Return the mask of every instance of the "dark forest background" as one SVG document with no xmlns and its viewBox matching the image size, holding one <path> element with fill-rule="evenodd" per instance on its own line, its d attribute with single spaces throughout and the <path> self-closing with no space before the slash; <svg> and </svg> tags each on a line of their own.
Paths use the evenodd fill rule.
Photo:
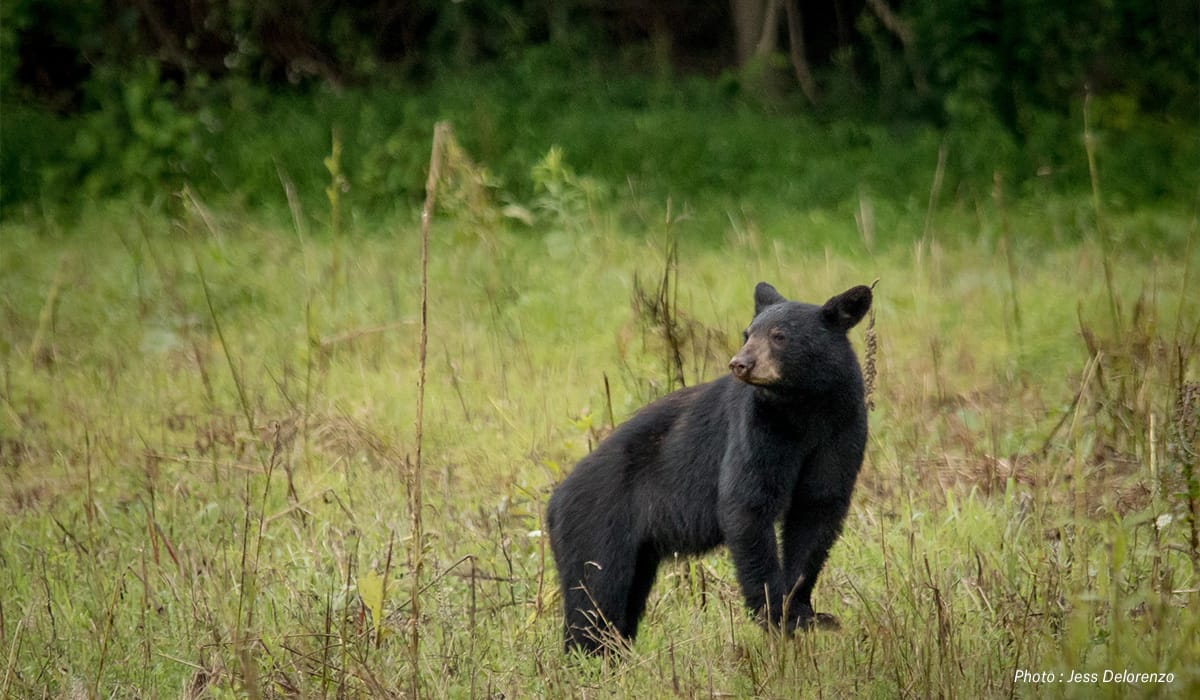
<svg viewBox="0 0 1200 700">
<path fill-rule="evenodd" d="M 996 176 L 1053 187 L 1086 186 L 1080 134 L 1094 128 L 1111 177 L 1105 190 L 1118 199 L 1195 198 L 1200 110 L 1200 9 L 1192 0 L 1053 2 L 1045 0 L 949 0 L 935 3 L 894 0 L 715 0 L 700 2 L 561 0 L 490 0 L 389 2 L 189 0 L 7 0 L 0 9 L 0 207 L 35 206 L 115 196 L 155 197 L 189 183 L 241 202 L 280 201 L 283 175 L 303 190 L 319 191 L 329 175 L 320 163 L 336 130 L 357 206 L 419 198 L 429 136 L 436 118 L 452 119 L 467 150 L 513 193 L 530 190 L 529 164 L 558 144 L 576 169 L 618 184 L 634 177 L 648 191 L 688 194 L 768 187 L 784 153 L 827 143 L 829 151 L 812 160 L 846 154 L 844 181 L 823 175 L 813 182 L 812 197 L 837 200 L 864 186 L 905 197 L 904 173 L 875 173 L 853 153 L 870 151 L 900 171 L 905 148 L 916 148 L 927 160 L 943 148 L 950 181 L 986 189 Z"/>
</svg>

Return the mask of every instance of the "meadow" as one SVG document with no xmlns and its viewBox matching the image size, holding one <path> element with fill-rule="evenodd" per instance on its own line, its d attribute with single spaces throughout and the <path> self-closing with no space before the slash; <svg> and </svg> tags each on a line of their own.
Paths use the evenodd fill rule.
<svg viewBox="0 0 1200 700">
<path fill-rule="evenodd" d="M 28 214 L 4 221 L 0 246 L 0 697 L 1013 697 L 1194 697 L 1200 689 L 1200 485 L 1200 302 L 1195 211 L 1165 202 L 1108 207 L 1102 193 L 1013 195 L 939 193 L 936 176 L 926 197 L 875 199 L 863 192 L 840 205 L 765 214 L 709 200 L 648 199 L 578 177 L 550 152 L 528 197 L 504 202 L 468 160 L 449 158 L 429 233 L 427 282 L 422 282 L 422 218 L 408 208 L 362 216 L 339 206 L 336 168 L 327 200 L 290 194 L 290 210 L 208 204 L 203 192 L 185 188 L 164 205 L 101 201 L 63 219 Z M 587 660 L 563 656 L 555 575 L 542 520 L 549 491 L 613 424 L 668 390 L 720 376 L 753 312 L 752 286 L 766 279 L 791 298 L 820 302 L 854 284 L 877 282 L 874 316 L 851 336 L 873 379 L 870 444 L 852 510 L 813 597 L 818 609 L 838 615 L 844 628 L 787 638 L 762 632 L 745 612 L 724 551 L 663 567 L 637 643 L 619 659 Z"/>
</svg>

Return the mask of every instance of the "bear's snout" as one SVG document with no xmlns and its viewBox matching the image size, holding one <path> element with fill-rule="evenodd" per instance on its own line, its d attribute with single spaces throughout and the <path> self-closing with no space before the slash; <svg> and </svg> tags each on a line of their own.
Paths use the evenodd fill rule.
<svg viewBox="0 0 1200 700">
<path fill-rule="evenodd" d="M 734 357 L 730 360 L 729 367 L 734 377 L 743 382 L 757 386 L 768 386 L 779 382 L 782 377 L 778 361 L 772 353 L 770 348 L 765 346 L 765 342 L 762 338 L 752 335 Z"/>
<path fill-rule="evenodd" d="M 741 353 L 731 359 L 729 366 L 735 377 L 744 381 L 747 380 L 756 362 L 751 358 L 744 357 Z"/>
</svg>

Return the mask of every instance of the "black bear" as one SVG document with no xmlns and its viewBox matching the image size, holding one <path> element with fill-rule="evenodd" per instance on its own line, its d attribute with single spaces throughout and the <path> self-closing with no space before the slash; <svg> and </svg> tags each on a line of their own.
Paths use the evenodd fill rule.
<svg viewBox="0 0 1200 700">
<path fill-rule="evenodd" d="M 862 373 L 846 333 L 861 320 L 873 301 L 870 287 L 856 286 L 818 306 L 786 300 L 765 281 L 755 288 L 755 317 L 744 333 L 745 343 L 729 364 L 731 373 L 709 383 L 681 389 L 645 406 L 583 458 L 550 497 L 546 520 L 559 575 L 565 616 L 565 647 L 595 654 L 633 641 L 660 561 L 675 554 L 700 554 L 723 543 L 729 547 L 745 602 L 763 624 L 789 632 L 818 623 L 837 624 L 831 616 L 813 613 L 812 589 L 846 516 L 868 436 Z M 774 528 L 782 522 L 782 558 Z"/>
</svg>

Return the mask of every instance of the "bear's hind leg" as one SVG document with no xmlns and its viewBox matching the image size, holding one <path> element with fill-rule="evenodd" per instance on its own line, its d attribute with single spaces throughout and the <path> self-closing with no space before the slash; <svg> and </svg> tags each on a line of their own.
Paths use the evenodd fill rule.
<svg viewBox="0 0 1200 700">
<path fill-rule="evenodd" d="M 602 625 L 589 595 L 580 582 L 572 585 L 564 584 L 563 592 L 564 610 L 564 645 L 567 653 L 576 648 L 593 655 L 602 648 L 602 638 L 597 629 L 597 624 Z"/>
<path fill-rule="evenodd" d="M 627 636 L 627 607 L 634 577 L 631 554 L 627 559 L 616 558 L 613 564 L 602 568 L 595 562 L 589 561 L 572 568 L 576 575 L 563 577 L 562 588 L 565 621 L 564 634 L 566 651 L 577 648 L 590 654 L 607 651 L 621 645 Z"/>
<path fill-rule="evenodd" d="M 636 565 L 626 604 L 623 625 L 619 630 L 623 636 L 631 640 L 635 638 L 640 620 L 645 611 L 648 596 L 655 581 L 659 560 L 658 554 L 650 545 L 644 545 L 639 548 Z"/>
</svg>

